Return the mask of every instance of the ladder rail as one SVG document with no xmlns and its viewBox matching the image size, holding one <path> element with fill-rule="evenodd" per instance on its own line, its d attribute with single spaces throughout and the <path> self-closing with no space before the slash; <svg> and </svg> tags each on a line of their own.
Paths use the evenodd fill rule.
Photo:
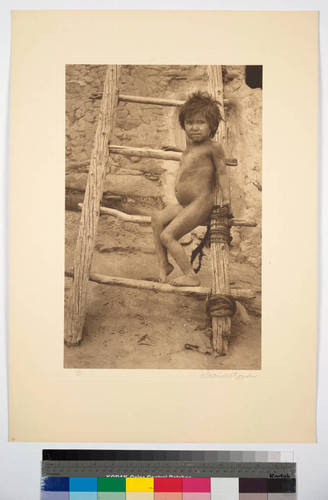
<svg viewBox="0 0 328 500">
<path fill-rule="evenodd" d="M 67 306 L 65 310 L 65 331 L 64 336 L 66 345 L 73 346 L 77 345 L 81 342 L 83 326 L 87 303 L 87 289 L 96 236 L 100 210 L 100 204 L 103 192 L 103 186 L 108 156 L 108 143 L 113 132 L 118 102 L 118 84 L 120 76 L 121 67 L 116 65 L 109 65 L 106 72 L 103 96 L 91 159 L 81 218 L 74 259 L 74 275 Z"/>
<path fill-rule="evenodd" d="M 181 106 L 185 101 L 170 99 L 149 98 L 119 94 L 119 82 L 121 67 L 109 64 L 106 75 L 103 93 L 95 93 L 91 98 L 102 98 L 101 106 L 83 205 L 80 205 L 82 212 L 74 260 L 74 272 L 68 271 L 64 274 L 73 278 L 68 304 L 65 314 L 65 344 L 70 345 L 78 345 L 82 338 L 83 323 L 86 311 L 86 301 L 87 285 L 89 280 L 105 284 L 173 293 L 192 296 L 207 295 L 211 293 L 226 295 L 230 294 L 241 297 L 244 292 L 250 298 L 254 298 L 256 292 L 252 290 L 230 290 L 229 279 L 229 252 L 228 243 L 211 243 L 212 263 L 212 290 L 204 287 L 175 287 L 166 283 L 161 283 L 123 278 L 108 277 L 96 274 L 90 274 L 91 265 L 99 217 L 100 213 L 108 213 L 129 222 L 150 223 L 150 217 L 144 216 L 133 216 L 111 209 L 100 208 L 100 204 L 103 192 L 103 185 L 106 161 L 109 153 L 179 161 L 183 153 L 179 152 L 111 145 L 110 140 L 113 134 L 117 108 L 120 101 L 169 106 Z M 220 143 L 225 141 L 225 135 L 224 106 L 230 102 L 223 98 L 222 66 L 208 66 L 209 78 L 208 83 L 209 91 L 218 102 L 222 118 L 216 136 Z M 228 339 L 231 329 L 231 318 L 227 316 L 223 317 L 212 316 L 213 348 L 221 354 L 225 354 L 228 347 Z M 223 223 L 227 226 L 235 225 L 256 226 L 255 221 L 227 220 Z M 238 161 L 234 158 L 226 158 L 227 165 L 236 165 Z M 216 192 L 216 206 L 220 201 L 220 194 Z"/>
<path fill-rule="evenodd" d="M 212 286 L 212 290 L 213 294 L 224 295 L 230 295 L 229 274 L 229 249 L 228 242 L 221 242 L 211 241 Z M 225 115 L 223 97 L 223 89 L 222 66 L 208 66 L 208 89 L 210 94 L 217 100 L 222 118 L 219 124 L 218 130 L 215 137 L 217 141 L 224 145 L 226 136 L 225 123 Z M 226 316 L 220 317 L 212 316 L 212 338 L 213 348 L 221 354 L 226 355 L 229 345 L 229 337 L 231 333 L 231 316 Z M 222 198 L 221 193 L 216 192 L 216 197 L 215 204 L 220 206 Z M 226 217 L 221 219 L 221 224 L 227 228 L 228 220 Z M 211 224 L 216 225 L 217 223 L 212 212 Z"/>
</svg>

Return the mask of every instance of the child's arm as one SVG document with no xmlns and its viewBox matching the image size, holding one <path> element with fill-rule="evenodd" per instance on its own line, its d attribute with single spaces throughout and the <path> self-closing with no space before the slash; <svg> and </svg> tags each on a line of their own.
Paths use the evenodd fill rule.
<svg viewBox="0 0 328 500">
<path fill-rule="evenodd" d="M 161 149 L 165 151 L 183 152 L 184 150 L 175 146 L 162 146 L 162 148 Z"/>
<path fill-rule="evenodd" d="M 230 184 L 226 169 L 226 162 L 224 150 L 222 146 L 217 143 L 213 143 L 213 149 L 212 156 L 216 171 L 216 180 L 217 188 L 221 189 L 222 197 L 222 206 L 226 206 L 230 211 L 231 209 L 230 188 Z"/>
</svg>

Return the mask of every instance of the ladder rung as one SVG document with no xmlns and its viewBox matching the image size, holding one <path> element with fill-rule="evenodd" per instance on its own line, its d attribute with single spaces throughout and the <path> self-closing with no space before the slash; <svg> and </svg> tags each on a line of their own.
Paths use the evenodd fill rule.
<svg viewBox="0 0 328 500">
<path fill-rule="evenodd" d="M 125 156 L 132 156 L 150 158 L 180 161 L 182 153 L 178 152 L 166 151 L 148 148 L 142 148 L 123 146 L 113 145 L 109 145 L 108 148 L 110 153 L 119 154 Z"/>
<path fill-rule="evenodd" d="M 231 218 L 233 219 L 228 219 L 228 225 L 231 226 L 253 227 L 255 227 L 257 226 L 257 224 L 254 220 L 250 219 L 244 220 L 245 219 L 241 219 Z"/>
<path fill-rule="evenodd" d="M 167 283 L 162 283 L 158 282 L 125 278 L 113 277 L 94 273 L 90 273 L 89 280 L 102 284 L 129 288 L 149 290 L 154 292 L 173 293 L 179 295 L 189 296 L 192 297 L 201 296 L 205 297 L 211 293 L 211 289 L 207 287 L 187 287 L 189 286 L 180 287 L 174 286 Z M 246 300 L 251 299 L 256 297 L 256 291 L 252 289 L 231 289 L 230 293 L 235 299 Z M 65 271 L 65 276 L 72 278 L 74 277 L 73 271 Z"/>
<path fill-rule="evenodd" d="M 181 152 L 165 151 L 156 149 L 146 148 L 140 148 L 127 146 L 113 145 L 109 145 L 108 148 L 110 153 L 123 155 L 124 156 L 132 156 L 150 158 L 169 160 L 180 161 L 182 154 Z M 226 158 L 226 164 L 229 166 L 236 166 L 238 163 L 236 158 Z"/>
<path fill-rule="evenodd" d="M 178 107 L 182 106 L 185 102 L 184 100 L 169 99 L 157 98 L 138 96 L 119 94 L 119 101 L 126 102 L 146 104 L 160 105 L 165 106 L 171 106 Z M 102 92 L 96 92 L 90 95 L 90 99 L 102 99 Z M 224 105 L 229 105 L 229 99 L 223 99 Z"/>
<path fill-rule="evenodd" d="M 102 284 L 129 288 L 149 290 L 155 292 L 174 293 L 178 295 L 191 296 L 206 296 L 211 292 L 210 288 L 204 287 L 177 287 L 169 284 L 152 281 L 140 280 L 107 276 L 94 273 L 90 273 L 89 280 Z M 74 273 L 71 271 L 65 271 L 65 276 L 74 278 Z"/>
<path fill-rule="evenodd" d="M 100 213 L 106 215 L 110 215 L 122 220 L 126 222 L 130 222 L 144 224 L 150 224 L 151 222 L 151 217 L 149 216 L 137 215 L 132 215 L 122 212 L 118 210 L 106 207 L 100 207 Z M 78 206 L 81 210 L 84 204 L 80 203 L 79 203 Z"/>
<path fill-rule="evenodd" d="M 179 107 L 183 105 L 185 101 L 181 100 L 156 98 L 146 97 L 127 95 L 119 94 L 119 101 L 146 104 L 150 104 L 166 106 L 172 106 Z"/>
<path fill-rule="evenodd" d="M 115 209 L 110 208 L 106 207 L 100 207 L 100 213 L 106 215 L 110 215 L 127 222 L 130 222 L 144 224 L 151 224 L 151 216 L 135 215 L 128 214 Z M 228 224 L 231 226 L 253 227 L 257 227 L 257 223 L 252 219 L 246 220 L 233 218 L 228 220 Z M 78 207 L 82 210 L 83 204 L 79 202 Z"/>
<path fill-rule="evenodd" d="M 146 104 L 150 104 L 166 106 L 172 106 L 179 107 L 183 105 L 186 101 L 182 100 L 170 99 L 156 98 L 137 96 L 119 94 L 119 101 L 126 102 L 139 103 Z M 227 99 L 223 99 L 224 105 L 228 105 L 229 104 L 229 100 Z"/>
</svg>

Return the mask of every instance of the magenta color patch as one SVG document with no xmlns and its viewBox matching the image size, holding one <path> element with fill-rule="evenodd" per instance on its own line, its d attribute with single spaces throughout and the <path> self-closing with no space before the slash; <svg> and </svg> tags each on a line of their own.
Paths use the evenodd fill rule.
<svg viewBox="0 0 328 500">
<path fill-rule="evenodd" d="M 182 489 L 183 492 L 197 492 L 210 493 L 211 489 L 211 482 L 210 478 L 183 478 Z"/>
</svg>

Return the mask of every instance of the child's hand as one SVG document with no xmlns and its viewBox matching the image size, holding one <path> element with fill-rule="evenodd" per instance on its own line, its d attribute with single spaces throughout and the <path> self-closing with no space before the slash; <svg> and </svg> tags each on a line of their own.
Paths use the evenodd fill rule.
<svg viewBox="0 0 328 500">
<path fill-rule="evenodd" d="M 222 202 L 221 206 L 224 207 L 224 206 L 228 208 L 230 212 L 231 204 L 229 199 L 223 199 Z"/>
<path fill-rule="evenodd" d="M 228 211 L 228 218 L 233 217 L 231 207 L 231 203 L 229 199 L 227 199 L 222 201 L 222 205 L 220 206 L 225 207 L 226 207 Z"/>
</svg>

